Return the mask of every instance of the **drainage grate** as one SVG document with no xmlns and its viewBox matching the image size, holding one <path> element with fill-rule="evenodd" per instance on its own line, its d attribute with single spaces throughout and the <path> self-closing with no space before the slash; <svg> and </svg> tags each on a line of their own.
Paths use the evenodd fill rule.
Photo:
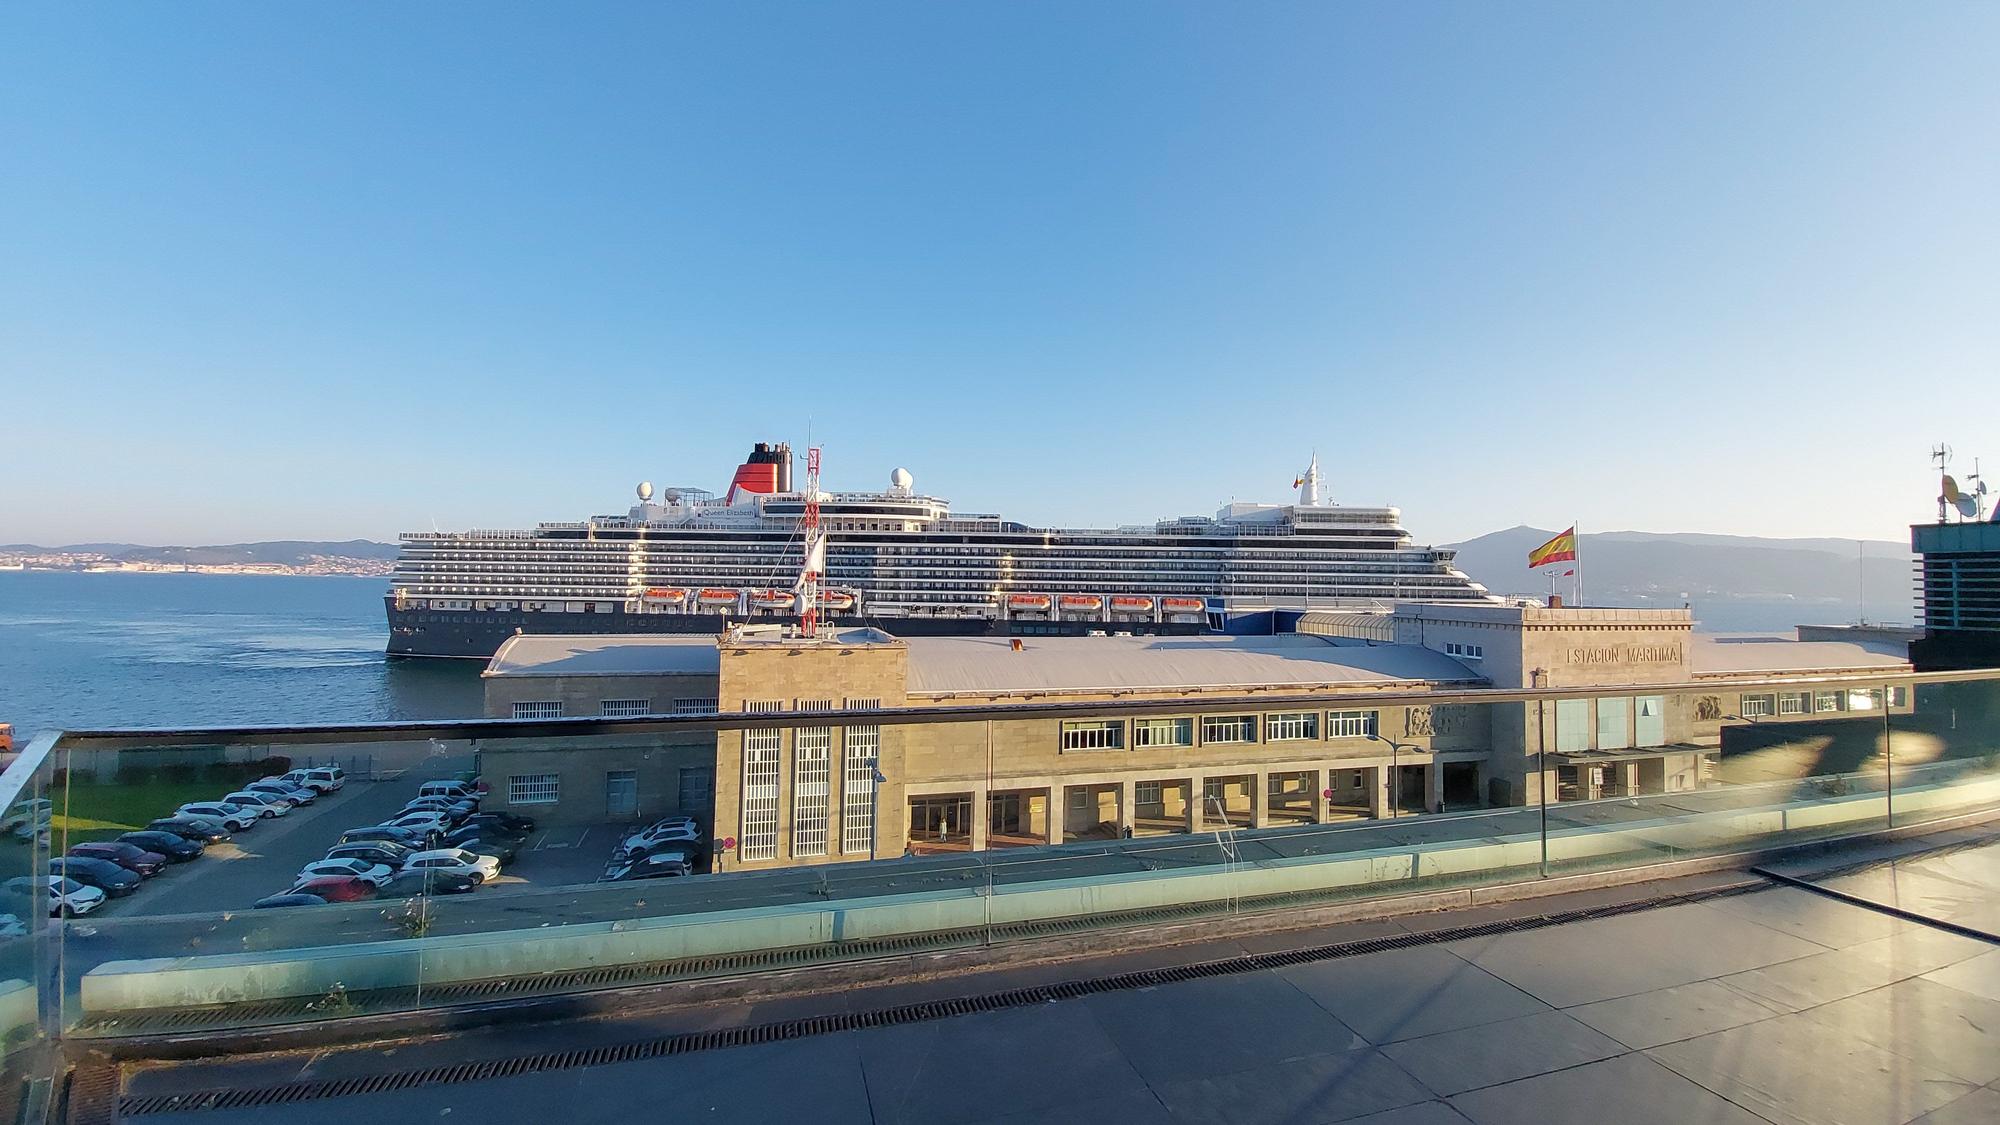
<svg viewBox="0 0 2000 1125">
<path fill-rule="evenodd" d="M 223 1088 L 168 1095 L 123 1097 L 119 1103 L 120 1116 L 268 1106 L 598 1066 L 795 1039 L 834 1032 L 892 1026 L 1076 999 L 1095 994 L 1131 990 L 1451 941 L 1532 930 L 1723 897 L 1757 889 L 1753 886 L 1726 888 L 1435 930 L 1332 944 L 1033 986 L 976 996 L 935 1000 L 870 1011 L 812 1016 L 766 1024 L 687 1033 L 609 1046 L 439 1066 L 372 1076 L 300 1081 L 256 1088 Z"/>
</svg>

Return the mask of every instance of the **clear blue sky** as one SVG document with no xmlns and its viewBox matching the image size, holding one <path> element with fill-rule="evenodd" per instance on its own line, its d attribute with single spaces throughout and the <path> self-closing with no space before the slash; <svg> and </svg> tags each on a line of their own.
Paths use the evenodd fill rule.
<svg viewBox="0 0 2000 1125">
<path fill-rule="evenodd" d="M 898 463 L 959 506 L 1040 522 L 1107 524 L 1206 510 L 1229 498 L 1279 500 L 1316 447 L 1336 500 L 1400 504 L 1419 537 L 1446 541 L 1513 524 L 1894 538 L 1931 511 L 1927 447 L 1943 439 L 2000 467 L 2000 4 L 1166 4 L 11 4 L 0 16 L 0 391 L 5 410 L 0 542 L 385 537 L 415 527 L 512 526 L 623 509 L 637 479 L 718 487 L 754 439 L 822 440 L 833 487 L 874 486 Z"/>
</svg>

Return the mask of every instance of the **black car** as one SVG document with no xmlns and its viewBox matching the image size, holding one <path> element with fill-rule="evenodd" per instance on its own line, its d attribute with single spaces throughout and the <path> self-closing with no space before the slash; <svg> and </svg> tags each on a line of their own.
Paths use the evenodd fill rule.
<svg viewBox="0 0 2000 1125">
<path fill-rule="evenodd" d="M 122 834 L 116 840 L 163 855 L 172 863 L 184 863 L 200 857 L 206 852 L 204 844 L 167 831 L 135 831 Z"/>
<path fill-rule="evenodd" d="M 684 877 L 692 874 L 692 867 L 679 857 L 670 855 L 643 855 L 626 862 L 616 863 L 609 869 L 600 881 L 627 881 L 669 877 Z"/>
<path fill-rule="evenodd" d="M 378 886 L 378 898 L 413 897 L 428 893 L 437 895 L 470 893 L 479 885 L 471 876 L 459 873 L 434 870 L 408 870 L 392 876 Z"/>
<path fill-rule="evenodd" d="M 625 863 L 637 858 L 660 859 L 674 859 L 686 864 L 692 869 L 703 850 L 700 844 L 687 841 L 667 841 L 655 845 L 636 853 L 629 853 L 614 860 L 614 865 Z"/>
<path fill-rule="evenodd" d="M 326 859 L 356 859 L 372 864 L 379 864 L 394 871 L 402 867 L 414 850 L 396 843 L 385 841 L 365 841 L 337 845 L 328 851 Z"/>
<path fill-rule="evenodd" d="M 66 876 L 79 883 L 101 889 L 107 896 L 120 897 L 136 892 L 143 877 L 107 860 L 64 856 L 49 859 L 47 870 L 50 875 Z"/>
<path fill-rule="evenodd" d="M 518 842 L 505 836 L 497 837 L 476 827 L 467 827 L 453 830 L 445 835 L 437 846 L 441 848 L 458 848 L 493 855 L 505 865 L 513 862 L 518 852 Z"/>
<path fill-rule="evenodd" d="M 346 829 L 339 838 L 338 843 L 342 844 L 384 842 L 396 844 L 422 851 L 426 846 L 425 835 L 417 831 L 385 825 Z"/>
<path fill-rule="evenodd" d="M 465 822 L 469 825 L 478 825 L 491 824 L 510 834 L 518 836 L 525 836 L 534 832 L 536 823 L 532 818 L 502 811 L 478 812 Z"/>
<path fill-rule="evenodd" d="M 326 900 L 311 894 L 287 892 L 264 897 L 253 903 L 255 909 L 326 905 Z"/>
<path fill-rule="evenodd" d="M 185 839 L 206 843 L 229 841 L 232 837 L 230 832 L 218 822 L 207 818 L 185 815 L 178 815 L 152 820 L 145 828 L 150 831 L 161 831 L 177 835 Z"/>
</svg>

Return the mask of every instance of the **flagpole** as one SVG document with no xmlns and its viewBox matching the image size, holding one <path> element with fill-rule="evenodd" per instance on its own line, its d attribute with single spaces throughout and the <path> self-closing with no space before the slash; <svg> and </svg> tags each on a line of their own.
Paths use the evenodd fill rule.
<svg viewBox="0 0 2000 1125">
<path fill-rule="evenodd" d="M 1581 592 L 1582 565 L 1581 560 L 1581 538 L 1580 525 L 1573 523 L 1573 529 L 1575 552 L 1575 582 L 1573 588 L 1573 595 L 1576 605 L 1581 607 L 1583 603 Z"/>
</svg>

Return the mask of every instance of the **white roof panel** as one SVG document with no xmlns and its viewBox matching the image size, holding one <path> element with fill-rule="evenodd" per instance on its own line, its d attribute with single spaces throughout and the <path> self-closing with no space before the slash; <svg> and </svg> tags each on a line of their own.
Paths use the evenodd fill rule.
<svg viewBox="0 0 2000 1125">
<path fill-rule="evenodd" d="M 484 675 L 634 675 L 719 674 L 719 656 L 715 636 L 555 635 L 517 635 L 505 641 L 490 660 Z"/>
<path fill-rule="evenodd" d="M 1689 661 L 1693 673 L 1832 672 L 1865 669 L 1893 669 L 1909 667 L 1908 646 L 1882 641 L 1799 641 L 1789 634 L 1694 634 L 1690 636 Z"/>
<path fill-rule="evenodd" d="M 1315 636 L 1113 636 L 1097 637 L 1021 637 L 1022 651 L 1014 651 L 1009 637 L 909 637 L 908 691 L 913 694 L 948 692 L 994 693 L 1249 688 L 1277 685 L 1356 684 L 1412 682 L 1483 682 L 1479 674 L 1441 653 L 1411 646 L 1343 646 Z"/>
</svg>

